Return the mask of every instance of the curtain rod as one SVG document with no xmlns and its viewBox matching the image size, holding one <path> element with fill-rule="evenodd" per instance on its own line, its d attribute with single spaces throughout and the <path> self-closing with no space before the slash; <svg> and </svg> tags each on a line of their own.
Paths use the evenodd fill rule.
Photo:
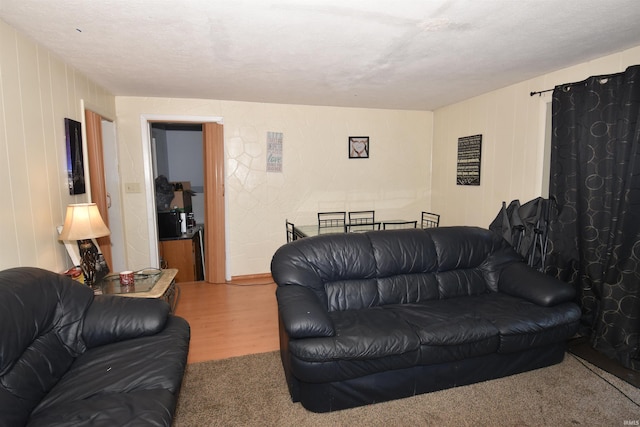
<svg viewBox="0 0 640 427">
<path fill-rule="evenodd" d="M 590 78 L 600 79 L 602 83 L 606 83 L 607 79 L 613 77 L 619 76 L 624 74 L 624 72 L 620 72 L 618 73 L 608 74 L 604 75 L 592 76 L 585 80 L 579 82 L 569 83 L 564 84 L 560 85 L 566 88 L 579 85 L 585 85 Z M 541 96 L 544 93 L 553 91 L 555 89 L 549 89 L 545 90 L 539 91 L 534 91 L 530 92 L 530 96 L 539 95 Z"/>
<path fill-rule="evenodd" d="M 530 92 L 530 96 L 532 96 L 536 95 L 536 94 L 541 96 L 544 93 L 553 91 L 555 89 L 549 89 L 545 90 L 539 91 L 534 91 Z"/>
</svg>

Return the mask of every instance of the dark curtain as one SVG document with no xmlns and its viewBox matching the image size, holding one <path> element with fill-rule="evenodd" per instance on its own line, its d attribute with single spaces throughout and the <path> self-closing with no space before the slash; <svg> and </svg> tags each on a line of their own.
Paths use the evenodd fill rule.
<svg viewBox="0 0 640 427">
<path fill-rule="evenodd" d="M 549 248 L 547 272 L 573 284 L 576 288 L 583 313 L 581 333 L 589 338 L 593 347 L 631 369 L 640 370 L 640 140 L 640 66 L 631 66 L 623 73 L 612 75 L 591 77 L 583 82 L 557 86 L 553 94 L 553 124 L 550 189 L 550 197 L 557 202 L 556 216 L 550 220 Z"/>
</svg>

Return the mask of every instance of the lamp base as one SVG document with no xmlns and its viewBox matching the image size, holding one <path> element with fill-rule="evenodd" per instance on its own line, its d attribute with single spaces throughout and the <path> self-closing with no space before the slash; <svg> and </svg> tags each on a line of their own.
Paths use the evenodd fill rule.
<svg viewBox="0 0 640 427">
<path fill-rule="evenodd" d="M 95 269 L 98 252 L 91 239 L 78 240 L 78 245 L 80 250 L 81 262 L 80 266 L 83 272 L 85 285 L 93 287 L 95 280 Z"/>
</svg>

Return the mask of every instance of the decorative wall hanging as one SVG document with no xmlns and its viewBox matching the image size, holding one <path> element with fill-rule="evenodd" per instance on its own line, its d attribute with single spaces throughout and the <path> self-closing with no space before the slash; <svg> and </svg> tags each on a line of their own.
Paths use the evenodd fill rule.
<svg viewBox="0 0 640 427">
<path fill-rule="evenodd" d="M 67 148 L 67 165 L 69 194 L 74 195 L 85 193 L 85 184 L 84 167 L 81 126 L 81 123 L 65 117 L 66 150 Z"/>
<path fill-rule="evenodd" d="M 350 136 L 348 142 L 349 140 L 349 158 L 369 158 L 369 137 L 355 136 Z"/>
<path fill-rule="evenodd" d="M 457 185 L 469 185 L 480 186 L 481 158 L 482 135 L 476 135 L 458 138 L 457 176 Z"/>
<path fill-rule="evenodd" d="M 266 172 L 282 172 L 282 162 L 283 148 L 282 150 L 283 134 L 280 132 L 267 132 L 267 145 L 266 168 Z"/>
</svg>

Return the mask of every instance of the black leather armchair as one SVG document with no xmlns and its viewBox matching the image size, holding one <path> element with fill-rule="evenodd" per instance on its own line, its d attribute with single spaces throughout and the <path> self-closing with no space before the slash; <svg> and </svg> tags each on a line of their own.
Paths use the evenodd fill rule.
<svg viewBox="0 0 640 427">
<path fill-rule="evenodd" d="M 170 314 L 168 304 L 158 299 L 143 299 L 101 295 L 95 297 L 91 289 L 63 276 L 41 269 L 22 267 L 0 272 L 0 426 L 79 426 L 86 425 L 121 426 L 146 425 L 167 426 L 171 425 L 186 363 L 190 334 L 188 322 Z"/>
<path fill-rule="evenodd" d="M 271 270 L 277 285 L 281 356 L 292 399 L 311 411 L 324 412 L 384 401 L 505 376 L 557 363 L 563 360 L 566 342 L 577 330 L 581 311 L 573 301 L 573 287 L 529 268 L 507 242 L 491 231 L 473 227 L 443 227 L 439 228 L 377 231 L 364 233 L 323 235 L 299 240 L 282 246 L 273 256 Z"/>
</svg>

